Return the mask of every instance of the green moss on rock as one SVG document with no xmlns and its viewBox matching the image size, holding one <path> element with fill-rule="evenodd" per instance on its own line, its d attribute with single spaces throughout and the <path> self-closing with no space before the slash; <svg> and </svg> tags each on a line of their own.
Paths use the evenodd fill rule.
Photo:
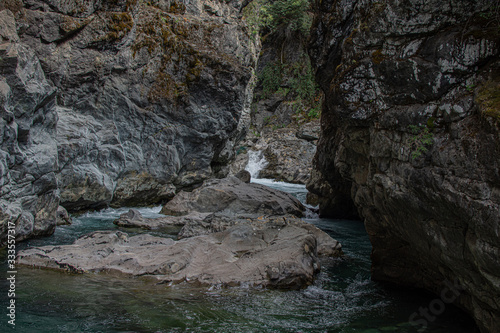
<svg viewBox="0 0 500 333">
<path fill-rule="evenodd" d="M 107 39 L 112 40 L 120 40 L 130 32 L 134 24 L 132 16 L 127 12 L 117 12 L 115 13 L 107 13 L 109 34 L 106 35 Z"/>
<path fill-rule="evenodd" d="M 498 121 L 500 121 L 500 82 L 497 78 L 497 80 L 490 80 L 484 83 L 479 89 L 476 97 L 476 101 L 478 104 L 483 115 L 494 118 Z"/>
<path fill-rule="evenodd" d="M 372 53 L 372 59 L 373 63 L 377 65 L 381 64 L 384 59 L 385 59 L 385 55 L 383 53 L 381 49 L 379 49 Z"/>
</svg>

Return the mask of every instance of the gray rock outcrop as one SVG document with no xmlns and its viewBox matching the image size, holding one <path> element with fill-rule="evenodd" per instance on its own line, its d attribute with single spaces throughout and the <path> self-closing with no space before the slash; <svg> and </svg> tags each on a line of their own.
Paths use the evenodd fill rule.
<svg viewBox="0 0 500 333">
<path fill-rule="evenodd" d="M 287 226 L 282 229 L 253 230 L 249 225 L 233 226 L 223 232 L 175 241 L 169 238 L 154 237 L 150 235 L 141 235 L 130 237 L 121 232 L 95 232 L 79 239 L 72 245 L 32 248 L 22 251 L 17 258 L 18 264 L 80 273 L 110 271 L 137 276 L 151 276 L 165 283 L 176 283 L 185 282 L 212 285 L 232 286 L 243 285 L 293 289 L 303 288 L 311 283 L 320 266 L 316 253 L 316 239 L 310 234 L 304 233 L 302 228 Z"/>
<path fill-rule="evenodd" d="M 314 163 L 314 172 L 308 188 L 319 195 L 321 215 L 358 214 L 363 218 L 373 246 L 372 259 L 372 278 L 430 290 L 439 295 L 445 287 L 443 281 L 456 281 L 462 288 L 456 303 L 472 315 L 482 332 L 500 332 L 500 173 L 500 107 L 498 103 L 500 38 L 493 1 L 427 1 L 411 0 L 374 2 L 324 1 L 317 3 L 317 15 L 313 26 L 310 53 L 326 99 L 322 115 L 322 133 Z"/>
<path fill-rule="evenodd" d="M 60 206 L 59 206 L 56 212 L 56 225 L 68 225 L 72 224 L 72 219 L 70 215 L 66 209 L 64 207 Z"/>
<path fill-rule="evenodd" d="M 253 218 L 241 216 L 237 217 L 230 217 L 222 214 L 208 213 L 192 213 L 182 216 L 168 216 L 157 218 L 145 218 L 136 210 L 131 209 L 129 212 L 123 214 L 112 223 L 120 227 L 132 228 L 141 228 L 149 230 L 158 229 L 168 229 L 174 226 L 182 226 L 177 236 L 178 239 L 187 238 L 215 233 L 224 231 L 235 226 L 248 226 L 254 230 L 276 229 L 278 230 L 288 226 L 292 226 L 302 228 L 304 233 L 314 235 L 317 245 L 317 254 L 321 256 L 338 257 L 342 255 L 342 247 L 340 243 L 318 228 L 293 215 L 275 216 L 261 216 L 257 218 Z"/>
<path fill-rule="evenodd" d="M 241 215 L 257 217 L 263 215 L 281 215 L 290 214 L 301 217 L 305 209 L 298 199 L 287 193 L 267 187 L 263 185 L 252 183 L 247 183 L 233 176 L 227 177 L 229 178 L 206 181 L 204 185 L 190 192 L 181 191 L 170 201 L 162 207 L 161 213 L 166 215 L 181 216 L 194 212 L 205 213 L 219 213 L 228 216 L 236 216 Z"/>
<path fill-rule="evenodd" d="M 0 246 L 5 243 L 8 229 L 15 228 L 15 236 L 18 241 L 33 236 L 51 235 L 56 226 L 56 212 L 59 205 L 59 195 L 56 177 L 58 166 L 56 139 L 56 126 L 58 118 L 55 105 L 56 89 L 47 79 L 34 50 L 28 45 L 22 42 L 17 33 L 14 14 L 9 10 L 1 10 L 0 15 Z"/>
<path fill-rule="evenodd" d="M 316 151 L 316 147 L 315 142 L 298 137 L 297 133 L 304 133 L 300 127 L 290 127 L 269 131 L 264 131 L 261 139 L 257 142 L 256 146 L 262 146 L 264 155 L 268 163 L 259 173 L 259 178 L 268 178 L 293 183 L 302 184 L 306 184 L 310 176 L 312 168 L 312 160 Z M 318 130 L 320 125 L 316 122 Z"/>
<path fill-rule="evenodd" d="M 61 205 L 71 211 L 112 206 L 151 204 L 170 200 L 177 190 L 192 187 L 215 175 L 222 176 L 228 172 L 227 164 L 234 158 L 234 145 L 245 133 L 250 119 L 249 108 L 252 95 L 253 70 L 258 52 L 258 43 L 251 38 L 239 13 L 245 1 L 234 0 L 222 2 L 209 0 L 181 1 L 56 1 L 27 0 L 1 2 L 0 7 L 0 77 L 1 145 L 0 172 L 2 191 L 0 199 L 1 235 L 5 235 L 7 221 L 19 222 L 18 239 L 50 233 L 54 230 L 57 206 Z"/>
<path fill-rule="evenodd" d="M 172 228 L 177 227 L 177 231 L 179 231 L 181 227 L 193 221 L 200 223 L 207 217 L 208 213 L 194 213 L 184 216 L 167 216 L 155 218 L 144 218 L 137 209 L 131 209 L 127 212 L 122 214 L 112 222 L 117 226 L 125 228 L 140 228 L 148 230 L 156 230 L 161 229 L 170 231 Z"/>
</svg>

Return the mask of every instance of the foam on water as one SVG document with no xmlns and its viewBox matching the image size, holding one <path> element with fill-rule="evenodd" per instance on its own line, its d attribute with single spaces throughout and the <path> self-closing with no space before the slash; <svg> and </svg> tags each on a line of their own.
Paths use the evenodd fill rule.
<svg viewBox="0 0 500 333">
<path fill-rule="evenodd" d="M 268 164 L 268 163 L 262 151 L 248 150 L 249 159 L 248 163 L 245 169 L 246 170 L 251 174 L 252 179 L 257 179 L 259 176 L 260 171 L 265 168 Z"/>
</svg>

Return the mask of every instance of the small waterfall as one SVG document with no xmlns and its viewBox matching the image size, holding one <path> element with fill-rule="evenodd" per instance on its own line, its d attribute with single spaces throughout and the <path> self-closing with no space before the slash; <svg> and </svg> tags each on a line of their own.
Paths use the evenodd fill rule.
<svg viewBox="0 0 500 333">
<path fill-rule="evenodd" d="M 319 205 L 317 206 L 313 206 L 306 203 L 303 203 L 306 209 L 305 213 L 304 214 L 306 219 L 319 219 Z"/>
<path fill-rule="evenodd" d="M 266 160 L 262 151 L 259 151 L 249 150 L 248 154 L 249 156 L 249 160 L 247 165 L 245 168 L 246 172 L 247 171 L 251 174 L 251 178 L 254 179 L 258 179 L 258 178 L 260 171 L 266 167 L 268 163 Z"/>
<path fill-rule="evenodd" d="M 306 204 L 306 198 L 307 190 L 305 185 L 294 184 L 283 182 L 278 182 L 271 179 L 262 179 L 258 178 L 260 171 L 265 168 L 268 164 L 262 151 L 248 150 L 249 160 L 245 170 L 251 174 L 252 182 L 268 186 L 291 194 L 301 201 L 306 209 L 304 213 L 306 219 L 315 219 L 319 218 L 318 207 L 313 206 Z"/>
</svg>

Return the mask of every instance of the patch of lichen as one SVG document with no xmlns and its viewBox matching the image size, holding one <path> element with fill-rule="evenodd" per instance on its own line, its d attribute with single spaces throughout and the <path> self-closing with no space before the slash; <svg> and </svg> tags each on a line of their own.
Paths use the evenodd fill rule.
<svg viewBox="0 0 500 333">
<path fill-rule="evenodd" d="M 87 16 L 92 12 L 91 7 L 89 1 L 85 0 L 74 0 L 70 3 L 74 6 L 72 10 L 68 12 L 68 15 L 73 16 L 79 16 L 77 17 L 83 16 Z"/>
<path fill-rule="evenodd" d="M 0 1 L 0 11 L 5 10 L 5 9 L 9 10 L 15 15 L 16 15 L 22 12 L 23 6 L 23 4 L 21 0 L 4 0 Z"/>
<path fill-rule="evenodd" d="M 70 16 L 64 16 L 63 23 L 60 24 L 60 28 L 63 32 L 68 33 L 79 30 L 83 28 L 88 25 L 91 21 L 91 19 L 90 18 L 84 19 L 77 19 Z"/>
<path fill-rule="evenodd" d="M 347 44 L 352 46 L 353 44 L 354 46 L 354 42 L 353 39 L 355 35 L 359 30 L 357 29 L 353 29 L 350 34 L 344 41 L 344 45 Z"/>
<path fill-rule="evenodd" d="M 186 8 L 185 4 L 181 2 L 173 1 L 170 5 L 169 12 L 175 14 L 184 14 L 186 10 Z"/>
<path fill-rule="evenodd" d="M 359 63 L 360 57 L 359 55 L 353 55 L 349 62 L 344 59 L 340 63 L 335 69 L 335 74 L 330 84 L 329 90 L 332 92 L 337 91 L 340 87 L 341 84 L 349 74 L 353 72 L 353 70 L 357 68 Z"/>
<path fill-rule="evenodd" d="M 378 65 L 386 58 L 381 49 L 378 49 L 372 53 L 372 60 L 374 64 Z"/>
<path fill-rule="evenodd" d="M 186 6 L 183 2 L 182 0 L 172 0 L 169 4 L 158 0 L 154 0 L 150 1 L 144 1 L 145 5 L 158 10 L 164 11 L 168 13 L 179 15 L 181 15 L 185 14 L 186 10 Z"/>
<path fill-rule="evenodd" d="M 201 51 L 207 45 L 197 45 L 195 34 L 200 27 L 198 23 L 189 20 L 179 15 L 175 15 L 158 10 L 150 6 L 150 11 L 140 19 L 137 25 L 137 38 L 132 48 L 134 58 L 143 48 L 147 50 L 149 57 L 159 56 L 161 60 L 159 72 L 148 94 L 148 99 L 155 104 L 166 100 L 176 104 L 179 99 L 187 95 L 189 86 L 198 81 L 206 65 L 205 61 Z"/>
<path fill-rule="evenodd" d="M 105 10 L 112 11 L 129 11 L 137 5 L 138 1 L 139 0 L 106 0 L 102 2 Z"/>
<path fill-rule="evenodd" d="M 500 122 L 500 80 L 489 80 L 482 85 L 478 90 L 476 97 L 476 103 L 478 104 L 483 115 L 493 118 Z"/>
<path fill-rule="evenodd" d="M 162 10 L 155 6 L 143 4 L 144 6 L 134 18 L 136 23 L 136 37 L 131 47 L 133 57 L 139 57 L 143 60 L 152 59 L 159 59 L 160 63 L 153 64 L 153 68 L 158 68 L 148 93 L 148 99 L 153 103 L 163 103 L 167 101 L 176 104 L 183 101 L 193 87 L 199 83 L 203 73 L 209 70 L 214 81 L 226 75 L 234 76 L 235 68 L 241 68 L 242 66 L 238 58 L 222 51 L 219 46 L 214 44 L 214 40 L 220 39 L 225 32 L 225 26 L 219 23 L 201 21 L 194 16 L 176 14 L 184 10 L 172 12 L 168 10 Z M 152 72 L 148 69 L 142 72 L 145 76 Z"/>
<path fill-rule="evenodd" d="M 197 57 L 196 57 L 190 62 L 189 67 L 188 71 L 187 69 L 186 80 L 188 83 L 193 82 L 198 80 L 204 67 L 204 63 Z"/>
<path fill-rule="evenodd" d="M 133 55 L 135 56 L 138 51 L 146 47 L 150 55 L 157 49 L 169 53 L 181 51 L 182 46 L 189 34 L 189 29 L 182 26 L 181 20 L 172 17 L 159 11 L 157 11 L 149 16 L 140 20 L 137 27 L 137 32 L 138 36 L 135 43 L 132 46 Z"/>
<path fill-rule="evenodd" d="M 127 12 L 118 12 L 116 13 L 106 13 L 108 33 L 105 37 L 105 39 L 112 41 L 120 40 L 124 37 L 130 32 L 133 27 L 134 22 L 132 16 Z"/>
<path fill-rule="evenodd" d="M 153 103 L 158 103 L 167 100 L 173 103 L 177 102 L 178 98 L 183 96 L 187 93 L 185 85 L 180 84 L 176 82 L 174 78 L 163 70 L 160 70 L 155 81 L 148 94 L 148 99 Z"/>
<path fill-rule="evenodd" d="M 383 1 L 376 1 L 367 6 L 362 6 L 360 9 L 360 16 L 362 19 L 359 25 L 359 30 L 365 32 L 370 30 L 371 26 L 379 21 L 378 16 L 383 13 L 387 6 L 387 4 Z"/>
</svg>

